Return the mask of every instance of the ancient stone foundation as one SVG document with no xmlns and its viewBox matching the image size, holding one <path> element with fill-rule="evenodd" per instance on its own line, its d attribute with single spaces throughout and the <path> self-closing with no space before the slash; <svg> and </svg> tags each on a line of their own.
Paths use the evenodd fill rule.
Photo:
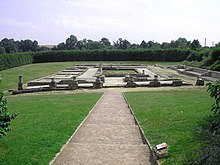
<svg viewBox="0 0 220 165">
<path fill-rule="evenodd" d="M 125 87 L 137 87 L 137 85 L 134 81 L 134 78 L 132 77 L 130 77 L 127 82 L 127 83 Z"/>
<path fill-rule="evenodd" d="M 22 76 L 19 76 L 18 86 L 18 90 L 23 90 L 23 87 Z"/>
<path fill-rule="evenodd" d="M 96 89 L 102 88 L 103 84 L 103 83 L 100 78 L 101 77 L 97 76 L 95 82 L 93 84 L 93 88 Z"/>
</svg>

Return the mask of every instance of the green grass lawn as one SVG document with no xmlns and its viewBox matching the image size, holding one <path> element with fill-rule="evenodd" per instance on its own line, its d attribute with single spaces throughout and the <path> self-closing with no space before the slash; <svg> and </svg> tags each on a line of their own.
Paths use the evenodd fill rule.
<svg viewBox="0 0 220 165">
<path fill-rule="evenodd" d="M 35 95 L 23 96 L 23 95 L 7 97 L 8 103 L 11 113 L 19 112 L 20 113 L 16 119 L 12 123 L 12 129 L 7 136 L 0 139 L 0 164 L 9 164 L 13 165 L 30 164 L 48 164 L 49 162 L 61 148 L 70 137 L 78 126 L 86 116 L 90 110 L 95 104 L 100 97 L 102 93 L 93 93 L 89 94 L 72 94 L 68 95 L 66 94 L 60 95 L 56 94 L 40 95 Z"/>
<path fill-rule="evenodd" d="M 120 75 L 133 74 L 137 74 L 137 72 L 136 71 L 131 69 L 132 70 L 103 70 L 103 74 L 107 76 L 110 75 Z"/>
<path fill-rule="evenodd" d="M 113 61 L 105 62 L 99 61 L 101 62 L 97 62 L 93 61 L 95 62 L 61 62 L 43 63 L 31 64 L 18 67 L 0 71 L 0 75 L 2 75 L 3 79 L 2 78 L 2 83 L 0 83 L 0 87 L 1 86 L 3 91 L 6 91 L 10 89 L 17 89 L 18 77 L 20 74 L 21 76 L 22 74 L 24 83 L 26 83 L 31 80 L 32 80 L 57 72 L 66 68 L 74 65 L 75 64 L 97 64 L 101 63 L 106 64 L 147 64 L 152 65 L 157 63 L 163 65 L 168 65 L 181 64 L 178 62 L 151 62 L 143 61 L 145 62 L 129 61 L 122 61 L 124 62 L 118 61 Z"/>
<path fill-rule="evenodd" d="M 210 99 L 207 93 L 203 90 L 174 90 L 170 91 L 160 91 L 144 92 L 124 93 L 129 102 L 146 135 L 152 146 L 165 142 L 169 145 L 169 157 L 160 161 L 166 165 L 172 165 L 184 164 L 184 161 L 188 158 L 192 158 L 193 156 L 191 153 L 203 145 L 199 138 L 196 134 L 196 130 L 198 123 L 202 122 L 205 116 L 211 114 L 210 109 L 213 100 Z"/>
<path fill-rule="evenodd" d="M 0 75 L 2 75 L 2 88 L 5 92 L 6 91 L 9 89 L 17 89 L 18 77 L 20 74 L 21 76 L 22 74 L 24 83 L 28 82 L 28 81 L 42 77 L 47 75 L 52 74 L 66 68 L 66 67 L 73 66 L 74 63 L 70 62 L 62 62 L 58 63 L 43 63 L 31 64 L 18 67 L 0 71 Z"/>
</svg>

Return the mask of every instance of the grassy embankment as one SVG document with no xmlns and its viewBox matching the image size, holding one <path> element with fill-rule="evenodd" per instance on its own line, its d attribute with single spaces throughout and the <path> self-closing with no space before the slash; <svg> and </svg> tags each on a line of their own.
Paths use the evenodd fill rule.
<svg viewBox="0 0 220 165">
<path fill-rule="evenodd" d="M 141 125 L 144 131 L 146 136 L 154 148 L 158 144 L 165 142 L 169 145 L 169 156 L 166 158 L 161 160 L 165 165 L 180 164 L 184 164 L 185 160 L 193 158 L 194 155 L 192 153 L 203 145 L 200 138 L 196 133 L 198 124 L 203 121 L 205 116 L 211 114 L 210 109 L 211 104 L 212 100 L 209 98 L 207 93 L 203 90 L 194 90 L 177 90 L 163 91 L 145 92 L 141 92 L 125 93 L 126 96 L 133 109 L 135 114 Z"/>
</svg>

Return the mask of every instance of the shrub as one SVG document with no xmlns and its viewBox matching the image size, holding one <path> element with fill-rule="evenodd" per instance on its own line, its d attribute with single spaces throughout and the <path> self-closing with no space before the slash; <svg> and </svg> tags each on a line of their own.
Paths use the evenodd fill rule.
<svg viewBox="0 0 220 165">
<path fill-rule="evenodd" d="M 210 66 L 214 64 L 218 59 L 219 61 L 220 52 L 220 48 L 215 48 L 214 50 L 210 51 L 209 56 L 201 61 L 200 67 L 206 66 Z"/>
<path fill-rule="evenodd" d="M 215 63 L 210 66 L 210 68 L 211 70 L 220 71 L 220 60 L 216 61 L 215 62 Z"/>
<path fill-rule="evenodd" d="M 219 164 L 220 160 L 220 104 L 220 84 L 218 83 L 214 84 L 208 83 L 207 86 L 207 92 L 209 93 L 210 97 L 215 99 L 214 103 L 212 105 L 211 110 L 213 113 L 213 115 L 211 115 L 205 118 L 205 121 L 199 128 L 201 138 L 205 143 L 206 144 L 201 150 L 197 151 L 196 156 L 197 154 L 197 159 L 191 162 L 190 164 L 199 165 L 214 165 Z"/>
<path fill-rule="evenodd" d="M 33 62 L 35 63 L 48 62 L 52 62 L 79 61 L 171 61 L 175 62 L 182 61 L 186 59 L 190 52 L 188 49 L 158 49 L 154 50 L 146 49 L 122 50 L 119 50 L 115 49 L 113 50 L 71 50 L 55 51 L 35 52 L 33 56 Z"/>
<path fill-rule="evenodd" d="M 10 126 L 11 120 L 13 120 L 17 115 L 18 114 L 13 114 L 11 115 L 8 110 L 7 105 L 7 101 L 5 97 L 4 99 L 4 95 L 2 91 L 0 89 L 0 138 L 6 135 L 6 133 L 10 130 Z M 0 80 L 1 82 L 1 78 Z"/>
<path fill-rule="evenodd" d="M 28 52 L 24 53 L 20 53 L 6 54 L 0 54 L 0 70 L 8 69 L 10 68 L 19 66 L 27 64 L 31 64 L 33 60 L 32 53 Z"/>
<path fill-rule="evenodd" d="M 202 56 L 199 52 L 195 51 L 191 51 L 191 53 L 189 55 L 186 60 L 189 61 L 201 61 L 202 60 Z"/>
</svg>

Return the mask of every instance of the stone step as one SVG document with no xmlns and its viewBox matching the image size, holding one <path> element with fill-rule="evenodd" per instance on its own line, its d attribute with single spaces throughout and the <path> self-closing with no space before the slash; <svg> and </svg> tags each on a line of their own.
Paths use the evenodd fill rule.
<svg viewBox="0 0 220 165">
<path fill-rule="evenodd" d="M 128 126 L 121 125 L 101 124 L 84 124 L 78 131 L 75 135 L 71 140 L 70 142 L 79 143 L 85 143 L 104 144 L 133 144 L 131 145 L 143 144 L 143 142 L 137 125 L 126 125 Z"/>
<path fill-rule="evenodd" d="M 55 165 L 59 165 L 63 164 L 68 165 L 102 165 L 106 164 L 111 165 L 117 165 L 121 164 L 126 165 L 150 165 L 150 152 L 147 146 L 145 145 L 131 145 L 121 144 L 117 145 L 107 144 L 89 144 L 75 143 L 71 143 L 63 150 L 62 154 L 59 155 L 53 164 Z"/>
<path fill-rule="evenodd" d="M 89 118 L 86 120 L 85 124 L 104 124 L 121 125 L 125 125 L 123 126 L 129 125 L 127 126 L 131 125 L 135 125 L 135 123 L 134 119 L 132 115 L 128 114 L 114 115 L 116 114 L 113 113 L 109 114 L 105 114 L 107 115 L 99 114 L 91 114 Z"/>
</svg>

